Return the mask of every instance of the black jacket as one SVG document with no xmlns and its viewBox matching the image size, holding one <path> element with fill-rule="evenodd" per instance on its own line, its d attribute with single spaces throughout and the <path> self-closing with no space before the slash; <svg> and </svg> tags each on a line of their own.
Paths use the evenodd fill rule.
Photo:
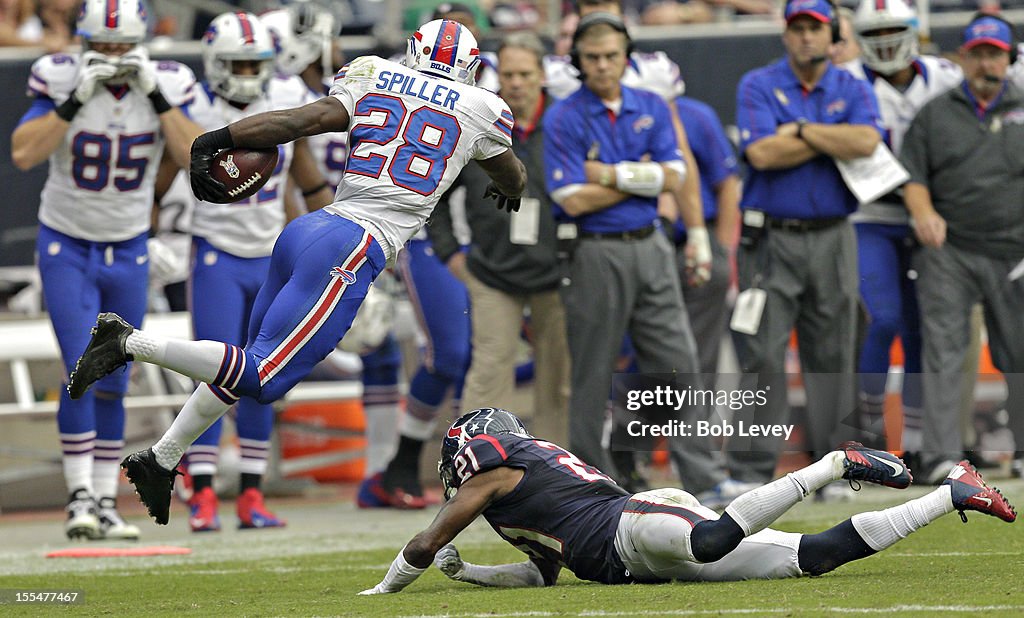
<svg viewBox="0 0 1024 618">
<path fill-rule="evenodd" d="M 460 248 L 453 232 L 450 205 L 450 194 L 459 186 L 466 186 L 466 213 L 473 238 L 466 263 L 470 272 L 484 284 L 510 294 L 525 294 L 557 289 L 561 278 L 558 267 L 556 240 L 556 225 L 552 213 L 551 202 L 546 192 L 543 164 L 541 115 L 529 133 L 523 134 L 518 123 L 513 135 L 513 151 L 524 163 L 529 177 L 523 198 L 539 200 L 539 222 L 538 241 L 536 245 L 513 244 L 510 240 L 510 214 L 496 208 L 495 200 L 482 197 L 490 179 L 478 165 L 470 165 L 464 168 L 458 179 L 440 200 L 429 222 L 428 231 L 436 255 L 445 263 Z M 546 110 L 548 102 L 546 95 L 541 101 Z"/>
</svg>

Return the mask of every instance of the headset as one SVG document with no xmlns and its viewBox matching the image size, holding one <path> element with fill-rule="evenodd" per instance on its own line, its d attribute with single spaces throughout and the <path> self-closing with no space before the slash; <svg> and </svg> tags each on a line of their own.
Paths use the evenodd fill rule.
<svg viewBox="0 0 1024 618">
<path fill-rule="evenodd" d="M 634 52 L 633 42 L 624 23 L 620 17 L 612 13 L 604 12 L 591 13 L 580 19 L 576 29 L 573 34 L 570 55 L 571 65 L 582 74 L 580 59 L 577 44 L 587 29 L 596 25 L 603 24 L 608 25 L 625 36 L 627 44 L 626 53 L 627 58 Z"/>
<path fill-rule="evenodd" d="M 828 0 L 832 13 L 832 18 L 830 22 L 830 31 L 832 44 L 836 44 L 842 41 L 840 27 L 840 20 L 839 7 L 836 0 Z M 789 4 L 796 0 L 787 0 L 786 5 L 784 8 L 784 15 L 788 8 Z"/>
<path fill-rule="evenodd" d="M 992 18 L 1007 25 L 1009 29 L 1011 37 L 1009 56 L 1009 61 L 1011 65 L 1017 61 L 1018 57 L 1018 43 L 1019 39 L 1014 24 L 1000 15 L 982 12 L 979 11 L 973 15 L 971 19 L 961 32 L 961 43 L 965 42 L 967 31 L 975 22 L 983 18 Z"/>
</svg>

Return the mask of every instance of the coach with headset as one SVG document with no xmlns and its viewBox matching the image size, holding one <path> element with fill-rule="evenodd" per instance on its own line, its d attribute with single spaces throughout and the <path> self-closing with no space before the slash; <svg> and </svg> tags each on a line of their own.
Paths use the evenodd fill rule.
<svg viewBox="0 0 1024 618">
<path fill-rule="evenodd" d="M 569 283 L 562 288 L 572 363 L 569 438 L 571 451 L 591 465 L 606 467 L 602 431 L 615 362 L 626 331 L 632 337 L 640 372 L 694 374 L 699 371 L 695 343 L 685 312 L 672 244 L 659 228 L 656 197 L 681 183 L 686 171 L 674 132 L 670 108 L 658 95 L 621 85 L 632 44 L 621 18 L 611 13 L 598 12 L 582 17 L 573 37 L 572 61 L 582 74 L 582 87 L 567 98 L 552 105 L 543 117 L 546 187 L 555 204 L 555 217 L 568 224 L 561 227 L 559 237 L 565 239 L 567 225 L 579 236 L 567 266 Z M 695 235 L 707 243 L 707 234 Z"/>
<path fill-rule="evenodd" d="M 929 102 L 917 114 L 905 136 L 900 158 L 912 177 L 904 188 L 904 200 L 922 248 L 914 256 L 922 326 L 924 411 L 923 454 L 933 470 L 944 461 L 960 459 L 963 446 L 958 414 L 961 382 L 959 375 L 968 347 L 971 306 L 981 301 L 994 364 L 1004 374 L 1008 387 L 1007 409 L 1016 444 L 1016 466 L 1024 462 L 1024 276 L 1024 129 L 1024 93 L 1006 78 L 1018 45 L 1011 24 L 996 16 L 978 13 L 963 30 L 961 52 L 964 82 Z M 925 473 L 923 481 L 936 481 L 935 474 Z"/>
<path fill-rule="evenodd" d="M 828 0 L 792 0 L 785 5 L 784 59 L 746 73 L 738 87 L 737 121 L 740 132 L 740 149 L 750 168 L 741 203 L 743 225 L 738 258 L 740 294 L 732 324 L 742 372 L 757 375 L 757 389 L 767 389 L 766 404 L 742 411 L 741 415 L 758 424 L 788 423 L 785 371 L 786 350 L 793 327 L 797 329 L 801 364 L 807 396 L 807 423 L 804 434 L 815 458 L 823 455 L 840 440 L 854 438 L 837 430 L 840 421 L 853 413 L 853 377 L 858 280 L 855 231 L 846 218 L 857 208 L 857 200 L 842 181 L 835 160 L 870 156 L 882 139 L 878 107 L 871 85 L 830 64 L 829 49 L 839 38 L 836 9 Z M 781 439 L 765 436 L 730 443 L 726 456 L 734 479 L 750 482 L 766 482 L 773 477 Z"/>
</svg>

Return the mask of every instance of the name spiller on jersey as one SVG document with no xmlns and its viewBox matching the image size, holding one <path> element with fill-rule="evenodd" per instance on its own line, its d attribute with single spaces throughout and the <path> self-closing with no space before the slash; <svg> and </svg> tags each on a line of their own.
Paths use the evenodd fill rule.
<svg viewBox="0 0 1024 618">
<path fill-rule="evenodd" d="M 375 89 L 397 92 L 418 98 L 454 111 L 456 103 L 460 96 L 459 92 L 453 90 L 442 84 L 437 84 L 435 80 L 428 80 L 424 78 L 385 70 L 378 73 Z M 433 89 L 428 97 L 426 93 L 432 85 Z"/>
</svg>

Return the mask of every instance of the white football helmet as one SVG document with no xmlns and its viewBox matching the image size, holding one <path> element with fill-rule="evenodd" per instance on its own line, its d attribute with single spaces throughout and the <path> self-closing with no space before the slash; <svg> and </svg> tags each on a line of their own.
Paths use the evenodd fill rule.
<svg viewBox="0 0 1024 618">
<path fill-rule="evenodd" d="M 853 24 L 857 40 L 861 48 L 864 61 L 869 68 L 882 74 L 889 75 L 906 68 L 919 53 L 919 45 L 916 12 L 903 0 L 863 0 L 854 14 Z M 879 30 L 901 29 L 898 33 L 878 34 Z"/>
<path fill-rule="evenodd" d="M 83 0 L 77 20 L 77 34 L 82 37 L 85 47 L 94 42 L 101 43 L 125 43 L 138 44 L 145 40 L 147 32 L 147 14 L 142 0 Z"/>
<path fill-rule="evenodd" d="M 480 62 L 478 44 L 469 29 L 454 21 L 441 19 L 429 22 L 420 27 L 408 40 L 405 65 L 426 74 L 449 79 L 466 84 L 475 85 L 476 72 Z"/>
<path fill-rule="evenodd" d="M 260 15 L 260 19 L 270 30 L 277 47 L 277 69 L 286 75 L 297 75 L 319 59 L 322 63 L 323 73 L 332 77 L 334 72 L 331 62 L 332 41 L 338 36 L 340 30 L 335 17 L 330 11 L 311 2 L 296 2 L 284 8 L 271 11 Z"/>
<path fill-rule="evenodd" d="M 273 74 L 275 49 L 272 38 L 267 28 L 252 13 L 238 12 L 221 14 L 212 21 L 202 39 L 202 52 L 205 76 L 212 89 L 223 98 L 240 103 L 248 103 L 260 97 Z M 236 61 L 258 62 L 258 69 L 254 75 L 236 75 L 232 64 Z"/>
</svg>

